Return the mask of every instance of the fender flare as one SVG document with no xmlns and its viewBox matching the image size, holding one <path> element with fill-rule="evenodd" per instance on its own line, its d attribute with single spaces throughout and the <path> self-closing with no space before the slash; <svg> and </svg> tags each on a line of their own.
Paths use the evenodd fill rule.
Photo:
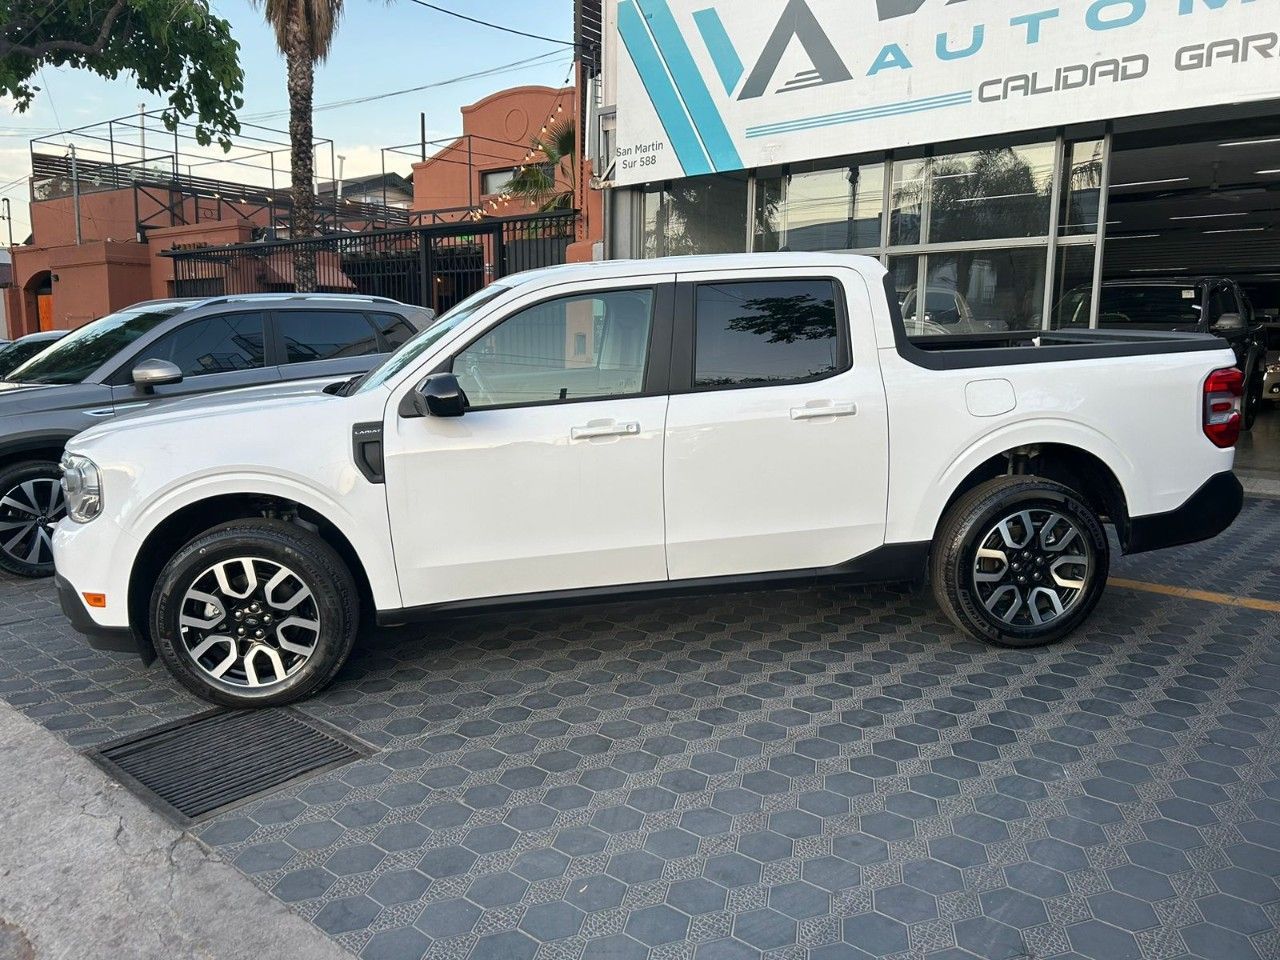
<svg viewBox="0 0 1280 960">
<path fill-rule="evenodd" d="M 202 476 L 189 476 L 161 490 L 135 512 L 128 527 L 129 535 L 140 545 L 163 523 L 185 508 L 224 496 L 274 497 L 295 502 L 321 516 L 339 532 L 352 547 L 365 571 L 379 608 L 397 608 L 402 605 L 389 537 L 382 542 L 366 523 L 363 527 L 342 505 L 340 501 L 296 476 L 242 469 Z"/>
<path fill-rule="evenodd" d="M 15 461 L 22 459 L 22 453 L 54 447 L 65 448 L 66 444 L 75 436 L 76 432 L 56 431 L 58 432 L 35 431 L 8 435 L 0 443 L 0 460 Z"/>
<path fill-rule="evenodd" d="M 937 492 L 921 505 L 930 522 L 931 529 L 936 529 L 946 505 L 951 501 L 965 478 L 983 463 L 1011 449 L 1023 446 L 1050 444 L 1076 448 L 1095 457 L 1109 469 L 1119 485 L 1126 502 L 1132 504 L 1131 495 L 1139 486 L 1137 470 L 1132 460 L 1110 439 L 1095 429 L 1074 421 L 1058 418 L 1041 417 L 1003 426 L 987 433 L 954 455 L 935 477 L 930 489 Z"/>
</svg>

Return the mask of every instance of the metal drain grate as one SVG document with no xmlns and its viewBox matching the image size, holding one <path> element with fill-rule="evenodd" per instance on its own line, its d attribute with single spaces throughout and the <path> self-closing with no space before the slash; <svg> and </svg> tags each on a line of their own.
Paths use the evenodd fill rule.
<svg viewBox="0 0 1280 960">
<path fill-rule="evenodd" d="M 334 731 L 325 731 L 324 725 L 285 709 L 207 713 L 147 731 L 141 735 L 98 748 L 90 756 L 115 777 L 163 811 L 185 822 L 198 820 L 299 779 L 366 756 L 372 751 Z"/>
</svg>

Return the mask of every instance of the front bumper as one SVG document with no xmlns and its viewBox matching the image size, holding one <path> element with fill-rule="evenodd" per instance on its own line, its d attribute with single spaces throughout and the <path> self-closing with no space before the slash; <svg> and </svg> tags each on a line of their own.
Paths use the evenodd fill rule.
<svg viewBox="0 0 1280 960">
<path fill-rule="evenodd" d="M 98 650 L 143 653 L 141 640 L 130 627 L 106 626 L 96 623 L 92 618 L 79 593 L 71 583 L 59 574 L 55 574 L 54 580 L 61 608 L 73 628 L 86 638 L 89 646 Z"/>
<path fill-rule="evenodd" d="M 78 524 L 64 517 L 54 529 L 53 548 L 56 571 L 55 581 L 62 610 L 77 632 L 85 636 L 92 648 L 105 650 L 139 652 L 148 663 L 151 656 L 150 644 L 143 640 L 130 621 L 128 607 L 129 577 L 136 561 L 139 546 L 137 541 L 108 517 L 100 517 L 90 523 Z M 106 607 L 89 609 L 84 602 L 80 591 L 104 594 L 107 599 Z"/>
<path fill-rule="evenodd" d="M 1168 512 L 1130 518 L 1124 545 L 1126 553 L 1137 553 L 1197 542 L 1215 537 L 1230 526 L 1242 509 L 1244 493 L 1241 483 L 1230 470 L 1213 476 L 1180 506 Z"/>
</svg>

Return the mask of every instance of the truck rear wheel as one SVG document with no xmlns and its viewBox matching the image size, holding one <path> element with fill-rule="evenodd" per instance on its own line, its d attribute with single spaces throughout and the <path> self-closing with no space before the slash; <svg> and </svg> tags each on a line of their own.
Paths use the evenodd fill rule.
<svg viewBox="0 0 1280 960">
<path fill-rule="evenodd" d="M 321 537 L 302 527 L 276 520 L 251 519 L 234 521 L 196 537 L 180 549 L 161 571 L 149 604 L 153 644 L 170 671 L 188 689 L 210 702 L 237 707 L 271 707 L 300 700 L 328 685 L 348 657 L 358 629 L 358 593 L 354 579 L 341 558 Z"/>
<path fill-rule="evenodd" d="M 1006 476 L 981 484 L 958 499 L 942 517 L 929 567 L 934 593 L 940 607 L 957 627 L 974 637 L 1005 646 L 1030 647 L 1051 643 L 1069 634 L 1087 618 L 1102 595 L 1109 569 L 1109 544 L 1099 516 L 1078 493 L 1059 483 L 1034 476 Z"/>
</svg>

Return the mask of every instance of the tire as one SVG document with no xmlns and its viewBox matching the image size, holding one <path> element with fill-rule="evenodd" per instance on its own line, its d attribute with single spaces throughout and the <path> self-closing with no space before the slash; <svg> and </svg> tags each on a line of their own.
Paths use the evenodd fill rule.
<svg viewBox="0 0 1280 960">
<path fill-rule="evenodd" d="M 249 519 L 235 521 L 201 534 L 179 549 L 162 570 L 150 598 L 149 619 L 153 644 L 170 672 L 187 688 L 206 701 L 233 707 L 270 707 L 303 699 L 328 685 L 349 656 L 359 627 L 359 595 L 352 574 L 338 554 L 318 535 L 302 527 L 276 520 Z"/>
<path fill-rule="evenodd" d="M 1248 431 L 1252 429 L 1256 421 L 1263 399 L 1263 384 L 1265 373 L 1260 367 L 1246 382 L 1243 403 L 1242 429 Z"/>
<path fill-rule="evenodd" d="M 54 572 L 51 535 L 54 524 L 67 512 L 61 486 L 61 469 L 56 462 L 32 460 L 18 463 L 0 472 L 0 569 L 25 577 L 35 578 L 52 576 Z"/>
<path fill-rule="evenodd" d="M 1105 588 L 1110 562 L 1108 537 L 1098 516 L 1079 494 L 1062 484 L 1034 476 L 1006 476 L 981 484 L 958 499 L 942 517 L 929 563 L 934 595 L 943 612 L 960 629 L 974 638 L 1009 647 L 1031 647 L 1049 644 L 1071 633 L 1090 615 Z M 1085 563 L 1061 563 L 1065 557 L 1082 557 Z M 1078 544 L 1082 552 L 1054 556 Z M 979 559 L 978 550 L 989 551 Z"/>
</svg>

